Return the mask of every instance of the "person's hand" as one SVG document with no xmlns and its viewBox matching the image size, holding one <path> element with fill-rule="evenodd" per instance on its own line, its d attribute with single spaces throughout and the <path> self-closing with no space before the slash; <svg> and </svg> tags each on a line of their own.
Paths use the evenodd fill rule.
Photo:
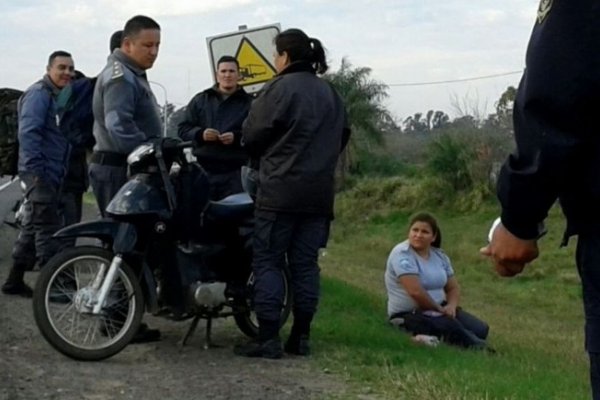
<svg viewBox="0 0 600 400">
<path fill-rule="evenodd" d="M 221 134 L 220 134 L 218 138 L 224 145 L 229 145 L 233 143 L 234 139 L 234 134 L 231 132 L 226 132 Z"/>
<path fill-rule="evenodd" d="M 215 129 L 211 128 L 206 128 L 203 133 L 203 140 L 208 142 L 209 141 L 215 141 L 219 140 L 219 131 Z"/>
<path fill-rule="evenodd" d="M 452 304 L 446 304 L 446 305 L 442 307 L 443 313 L 445 315 L 451 318 L 455 318 L 456 316 L 456 306 Z"/>
<path fill-rule="evenodd" d="M 493 232 L 490 243 L 486 246 L 480 249 L 481 254 L 490 258 L 494 264 L 497 273 L 501 276 L 510 277 L 518 274 L 522 272 L 526 264 L 534 260 L 539 254 L 539 252 L 536 240 L 526 240 L 518 238 L 511 233 L 500 223 Z"/>
</svg>

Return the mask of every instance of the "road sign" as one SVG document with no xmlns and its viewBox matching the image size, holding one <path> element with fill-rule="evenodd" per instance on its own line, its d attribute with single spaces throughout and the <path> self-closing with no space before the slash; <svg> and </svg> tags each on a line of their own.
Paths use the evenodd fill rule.
<svg viewBox="0 0 600 400">
<path fill-rule="evenodd" d="M 237 31 L 207 38 L 207 43 L 213 76 L 216 77 L 217 63 L 218 59 L 225 55 L 234 56 L 238 61 L 240 68 L 240 74 L 241 78 L 240 85 L 244 87 L 247 92 L 252 93 L 259 91 L 265 83 L 271 79 L 277 74 L 271 60 L 275 51 L 274 38 L 280 31 L 280 24 L 273 24 L 271 25 L 248 29 L 244 27 Z"/>
</svg>

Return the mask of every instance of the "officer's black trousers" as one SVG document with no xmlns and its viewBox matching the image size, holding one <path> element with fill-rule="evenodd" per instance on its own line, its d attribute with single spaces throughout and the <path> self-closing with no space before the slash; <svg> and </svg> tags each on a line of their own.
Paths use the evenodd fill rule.
<svg viewBox="0 0 600 400">
<path fill-rule="evenodd" d="M 255 309 L 258 319 L 264 321 L 279 321 L 285 293 L 282 277 L 281 270 L 287 260 L 291 274 L 291 287 L 294 298 L 294 314 L 313 316 L 316 311 L 319 297 L 320 283 L 318 260 L 318 254 L 319 248 L 324 247 L 328 239 L 330 221 L 328 217 L 312 215 L 257 211 L 253 244 L 253 269 L 255 276 Z"/>
<path fill-rule="evenodd" d="M 59 195 L 59 189 L 41 181 L 34 182 L 27 177 L 21 177 L 27 188 L 25 194 L 22 221 L 22 226 L 12 252 L 15 268 L 22 270 L 31 270 L 37 262 L 41 268 L 55 254 L 60 250 L 61 243 L 51 237 L 55 232 L 62 227 L 62 219 L 58 213 Z"/>
<path fill-rule="evenodd" d="M 585 317 L 585 345 L 586 349 L 590 355 L 591 367 L 590 372 L 593 395 L 593 399 L 600 400 L 600 362 L 599 358 L 600 350 L 600 232 L 592 232 L 588 233 L 579 233 L 576 255 L 577 268 L 582 282 Z"/>
</svg>

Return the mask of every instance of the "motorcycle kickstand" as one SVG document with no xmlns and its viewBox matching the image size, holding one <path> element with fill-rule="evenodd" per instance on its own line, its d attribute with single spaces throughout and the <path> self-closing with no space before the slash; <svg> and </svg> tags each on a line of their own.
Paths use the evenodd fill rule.
<svg viewBox="0 0 600 400">
<path fill-rule="evenodd" d="M 203 346 L 204 350 L 208 350 L 210 348 L 217 348 L 222 346 L 217 345 L 213 343 L 211 338 L 212 322 L 212 317 L 208 317 L 206 325 L 205 342 Z M 191 325 L 183 339 L 181 345 L 181 347 L 185 346 L 197 327 L 198 323 L 201 318 L 200 316 L 196 316 L 193 320 Z"/>
<path fill-rule="evenodd" d="M 181 344 L 182 349 L 187 343 L 187 342 L 194 332 L 197 327 L 198 323 L 201 318 L 200 316 L 195 316 L 187 332 L 183 338 Z"/>
</svg>

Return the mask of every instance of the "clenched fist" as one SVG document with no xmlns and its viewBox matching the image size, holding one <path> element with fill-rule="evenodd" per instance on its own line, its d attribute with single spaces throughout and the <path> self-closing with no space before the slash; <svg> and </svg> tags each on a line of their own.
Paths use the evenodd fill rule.
<svg viewBox="0 0 600 400">
<path fill-rule="evenodd" d="M 501 276 L 509 277 L 514 276 L 522 272 L 526 264 L 538 257 L 539 253 L 537 244 L 537 240 L 526 240 L 518 238 L 511 233 L 500 223 L 493 232 L 490 243 L 487 246 L 480 249 L 480 253 L 485 256 L 490 257 L 495 266 L 496 272 Z"/>
</svg>

